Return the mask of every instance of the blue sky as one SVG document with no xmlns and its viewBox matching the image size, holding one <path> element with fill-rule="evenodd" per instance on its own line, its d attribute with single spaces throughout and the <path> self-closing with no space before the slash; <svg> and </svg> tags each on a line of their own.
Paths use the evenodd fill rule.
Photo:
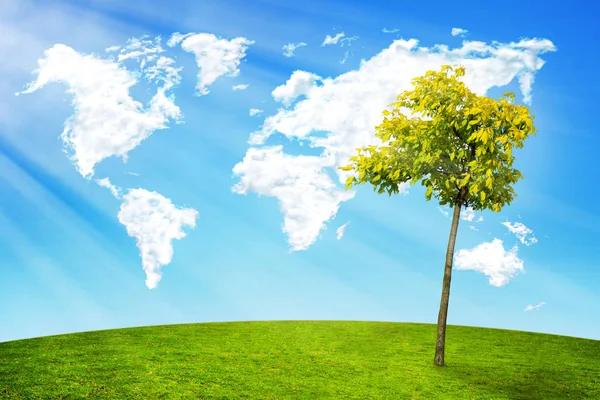
<svg viewBox="0 0 600 400">
<path fill-rule="evenodd" d="M 210 321 L 293 319 L 337 319 L 436 322 L 450 220 L 434 201 L 426 202 L 419 186 L 391 199 L 365 187 L 346 193 L 335 170 L 355 147 L 369 142 L 382 109 L 416 76 L 447 61 L 467 65 L 466 83 L 474 90 L 496 97 L 506 90 L 516 91 L 519 103 L 531 96 L 530 106 L 539 132 L 517 153 L 517 164 L 525 177 L 517 186 L 518 198 L 500 213 L 466 213 L 459 228 L 448 323 L 525 330 L 600 339 L 600 278 L 597 144 L 594 125 L 597 57 L 592 49 L 600 32 L 590 10 L 563 3 L 507 1 L 501 9 L 475 2 L 437 4 L 342 1 L 228 1 L 178 2 L 97 0 L 89 1 L 51 1 L 7 0 L 0 3 L 0 100 L 0 341 L 62 333 L 133 326 Z M 147 55 L 131 58 L 136 42 Z M 284 54 L 288 44 L 297 46 L 292 54 Z M 167 43 L 176 31 L 185 36 Z M 335 230 L 346 223 L 341 239 Z"/>
</svg>

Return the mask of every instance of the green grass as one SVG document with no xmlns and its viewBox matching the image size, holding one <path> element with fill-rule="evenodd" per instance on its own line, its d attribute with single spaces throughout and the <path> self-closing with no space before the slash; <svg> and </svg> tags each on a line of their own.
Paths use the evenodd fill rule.
<svg viewBox="0 0 600 400">
<path fill-rule="evenodd" d="M 600 341 L 513 331 L 449 326 L 447 335 L 446 368 L 432 366 L 436 326 L 421 324 L 327 321 L 279 321 L 272 322 L 214 323 L 161 326 L 80 333 L 0 343 L 0 399 L 74 399 L 78 398 L 111 399 L 469 399 L 600 399 Z"/>
</svg>

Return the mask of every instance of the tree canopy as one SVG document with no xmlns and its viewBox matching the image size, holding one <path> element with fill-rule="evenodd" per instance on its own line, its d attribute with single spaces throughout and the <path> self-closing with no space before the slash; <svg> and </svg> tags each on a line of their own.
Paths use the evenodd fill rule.
<svg viewBox="0 0 600 400">
<path fill-rule="evenodd" d="M 459 79 L 465 75 L 465 67 L 444 65 L 439 72 L 431 71 L 413 80 L 414 89 L 402 92 L 384 113 L 384 120 L 376 129 L 376 136 L 384 143 L 357 149 L 358 154 L 352 157 L 349 165 L 339 168 L 348 171 L 355 171 L 355 175 L 348 178 L 346 184 L 347 188 L 363 183 L 371 183 L 379 193 L 398 193 L 400 183 L 408 182 L 412 185 L 420 181 L 426 188 L 426 198 L 436 197 L 441 205 L 464 205 L 476 210 L 490 209 L 497 212 L 512 201 L 516 195 L 513 186 L 523 175 L 514 166 L 513 148 L 521 148 L 528 136 L 535 133 L 532 116 L 526 106 L 514 104 L 515 94 L 508 92 L 497 100 L 475 94 Z"/>
</svg>

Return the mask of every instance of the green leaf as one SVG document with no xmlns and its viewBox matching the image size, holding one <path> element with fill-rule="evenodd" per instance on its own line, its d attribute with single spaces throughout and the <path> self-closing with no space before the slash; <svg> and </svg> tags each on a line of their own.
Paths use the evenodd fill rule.
<svg viewBox="0 0 600 400">
<path fill-rule="evenodd" d="M 433 187 L 432 186 L 428 186 L 425 196 L 427 200 L 430 200 L 432 196 L 433 191 Z"/>
</svg>

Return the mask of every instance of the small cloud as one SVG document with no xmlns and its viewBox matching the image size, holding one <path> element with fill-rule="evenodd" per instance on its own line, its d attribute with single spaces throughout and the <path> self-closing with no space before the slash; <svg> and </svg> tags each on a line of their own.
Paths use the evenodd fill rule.
<svg viewBox="0 0 600 400">
<path fill-rule="evenodd" d="M 345 232 L 346 228 L 350 223 L 350 221 L 348 221 L 348 222 L 344 224 L 337 228 L 336 232 L 338 241 L 339 240 L 341 240 Z"/>
<path fill-rule="evenodd" d="M 459 36 L 464 37 L 468 32 L 468 30 L 460 28 L 452 28 L 451 34 L 453 35 L 451 36 Z"/>
<path fill-rule="evenodd" d="M 530 305 L 527 305 L 524 311 L 526 312 L 534 310 L 539 310 L 542 306 L 546 304 L 545 302 L 540 302 L 539 304 L 534 306 Z"/>
<path fill-rule="evenodd" d="M 191 33 L 187 34 L 183 34 L 179 32 L 174 32 L 168 40 L 167 42 L 167 46 L 169 47 L 173 47 L 180 43 L 185 39 L 188 37 L 194 35 Z"/>
<path fill-rule="evenodd" d="M 469 227 L 470 229 L 475 231 L 479 231 L 475 226 L 469 225 Z"/>
<path fill-rule="evenodd" d="M 241 91 L 247 89 L 249 86 L 249 84 L 237 84 L 239 85 L 235 85 L 231 88 L 235 91 Z"/>
<path fill-rule="evenodd" d="M 438 207 L 438 209 L 440 212 L 442 214 L 447 217 L 449 216 L 449 212 L 448 211 L 443 209 L 442 207 Z"/>
<path fill-rule="evenodd" d="M 468 207 L 461 213 L 461 219 L 462 219 L 469 222 L 473 221 L 473 220 L 475 216 L 474 210 L 472 208 Z"/>
<path fill-rule="evenodd" d="M 482 216 L 481 216 L 475 221 L 478 223 L 480 223 L 484 221 L 484 217 Z"/>
<path fill-rule="evenodd" d="M 302 47 L 307 46 L 307 44 L 303 42 L 302 42 L 294 44 L 295 43 L 289 43 L 283 46 L 283 52 L 284 56 L 289 57 L 293 57 L 294 55 L 294 51 L 299 48 Z"/>
<path fill-rule="evenodd" d="M 254 116 L 259 114 L 263 112 L 264 112 L 264 110 L 252 108 L 252 109 L 249 110 L 249 114 L 250 116 Z"/>
<path fill-rule="evenodd" d="M 504 249 L 502 240 L 496 238 L 491 242 L 485 242 L 471 249 L 462 249 L 456 252 L 454 261 L 456 270 L 471 270 L 482 273 L 488 276 L 490 285 L 498 287 L 504 286 L 517 274 L 524 271 L 523 262 L 517 255 L 518 249 L 517 245 L 508 251 Z"/>
<path fill-rule="evenodd" d="M 397 28 L 391 29 L 383 28 L 382 31 L 384 33 L 395 33 L 399 32 L 399 29 Z"/>
<path fill-rule="evenodd" d="M 405 195 L 407 195 L 409 192 L 410 186 L 410 182 L 404 182 L 399 185 L 398 186 L 398 194 Z"/>
<path fill-rule="evenodd" d="M 159 55 L 165 51 L 161 44 L 162 39 L 159 35 L 152 40 L 147 34 L 137 38 L 130 38 L 124 46 L 113 46 L 106 48 L 106 52 L 118 52 L 117 61 L 120 63 L 127 60 L 135 60 L 139 63 L 140 69 L 148 82 L 163 82 L 166 88 L 170 88 L 180 83 L 180 72 L 183 68 L 174 66 L 175 60 L 171 58 Z"/>
<path fill-rule="evenodd" d="M 120 199 L 121 197 L 121 189 L 117 187 L 111 183 L 109 178 L 107 177 L 108 178 L 97 179 L 95 180 L 98 185 L 105 188 L 109 189 L 111 193 L 115 198 Z"/>
<path fill-rule="evenodd" d="M 339 61 L 340 64 L 345 64 L 345 63 L 347 60 L 349 56 L 350 52 L 351 51 L 346 51 L 342 60 Z"/>
<path fill-rule="evenodd" d="M 105 52 L 115 52 L 120 50 L 121 48 L 121 46 L 117 45 L 114 46 L 106 47 Z"/>
<path fill-rule="evenodd" d="M 112 46 L 105 49 L 106 52 L 119 52 L 118 57 L 119 62 L 130 59 L 134 59 L 139 60 L 142 64 L 142 68 L 144 67 L 144 63 L 149 60 L 150 61 L 156 59 L 156 55 L 163 52 L 164 50 L 161 45 L 161 41 L 160 36 L 150 40 L 147 35 L 145 35 L 138 38 L 130 38 L 127 42 L 125 46 Z"/>
<path fill-rule="evenodd" d="M 341 38 L 345 36 L 344 32 L 340 32 L 333 37 L 327 34 L 321 46 L 332 45 L 337 44 Z"/>
<path fill-rule="evenodd" d="M 346 45 L 350 46 L 352 41 L 354 41 L 358 39 L 360 37 L 356 36 L 352 36 L 354 37 L 347 37 L 340 40 L 339 42 L 341 46 L 342 47 L 344 47 Z"/>
<path fill-rule="evenodd" d="M 140 174 L 135 172 L 126 172 L 126 174 L 127 174 L 138 177 L 140 176 Z"/>
<path fill-rule="evenodd" d="M 294 100 L 300 96 L 306 95 L 317 87 L 317 81 L 322 80 L 319 76 L 302 70 L 298 70 L 293 72 L 293 73 L 286 83 L 275 88 L 271 93 L 275 101 L 280 102 L 287 106 Z"/>
<path fill-rule="evenodd" d="M 507 221 L 502 223 L 502 225 L 506 226 L 509 230 L 512 233 L 519 239 L 522 244 L 529 246 L 538 242 L 537 238 L 533 235 L 533 231 L 527 227 L 523 224 L 519 222 L 512 224 Z"/>
</svg>

